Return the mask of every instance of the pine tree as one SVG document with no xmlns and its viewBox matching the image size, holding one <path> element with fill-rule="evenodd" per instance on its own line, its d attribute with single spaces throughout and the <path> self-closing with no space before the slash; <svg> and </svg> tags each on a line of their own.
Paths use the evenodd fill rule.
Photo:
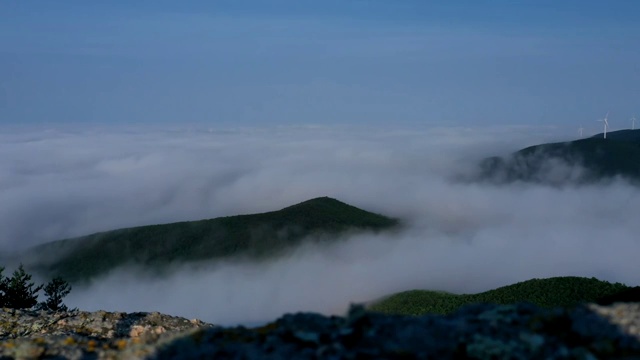
<svg viewBox="0 0 640 360">
<path fill-rule="evenodd" d="M 2 308 L 6 306 L 6 285 L 7 279 L 4 277 L 3 272 L 5 268 L 0 266 L 0 308 Z"/>
<path fill-rule="evenodd" d="M 26 273 L 21 263 L 18 269 L 14 271 L 12 277 L 5 280 L 5 302 L 4 306 L 16 309 L 28 309 L 33 307 L 38 304 L 38 292 L 42 289 L 42 285 L 36 286 L 31 280 L 31 275 Z"/>
<path fill-rule="evenodd" d="M 47 300 L 41 303 L 40 307 L 45 310 L 58 311 L 66 311 L 68 310 L 67 306 L 62 303 L 62 299 L 71 291 L 71 285 L 59 277 L 56 277 L 50 281 L 44 288 L 45 295 L 47 296 Z"/>
</svg>

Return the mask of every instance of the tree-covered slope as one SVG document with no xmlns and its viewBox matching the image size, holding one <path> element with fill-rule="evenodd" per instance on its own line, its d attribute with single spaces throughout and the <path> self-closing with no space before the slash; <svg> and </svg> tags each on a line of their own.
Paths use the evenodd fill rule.
<svg viewBox="0 0 640 360">
<path fill-rule="evenodd" d="M 630 288 L 625 285 L 618 283 L 611 283 L 593 278 L 573 277 L 555 277 L 544 279 L 534 279 L 476 294 L 464 294 L 460 295 L 442 292 L 423 290 L 415 290 L 398 293 L 374 302 L 370 305 L 370 309 L 375 311 L 392 314 L 414 315 L 433 314 L 447 314 L 455 311 L 465 305 L 476 303 L 511 304 L 522 302 L 527 302 L 546 307 L 569 307 L 586 302 L 595 302 L 602 298 L 617 294 Z"/>
<path fill-rule="evenodd" d="M 480 178 L 484 180 L 491 180 L 499 182 L 507 182 L 520 181 L 562 184 L 569 182 L 580 183 L 586 183 L 604 180 L 619 176 L 635 182 L 640 181 L 640 130 L 624 130 L 608 133 L 605 140 L 601 134 L 593 137 L 567 142 L 544 144 L 528 147 L 506 157 L 492 157 L 480 162 Z"/>
<path fill-rule="evenodd" d="M 611 131 L 607 132 L 607 139 L 611 140 L 624 141 L 636 141 L 634 142 L 640 141 L 640 130 L 632 130 L 628 129 L 626 130 Z M 604 138 L 603 133 L 592 136 L 591 138 L 595 138 L 599 139 Z"/>
<path fill-rule="evenodd" d="M 391 228 L 398 224 L 397 220 L 362 210 L 334 199 L 325 197 L 314 199 L 276 211 L 258 214 L 233 216 L 206 220 L 146 226 L 110 231 L 41 245 L 30 250 L 26 258 L 37 259 L 29 264 L 35 271 L 60 276 L 72 282 L 86 280 L 105 273 L 121 265 L 132 264 L 160 270 L 170 263 L 200 261 L 242 256 L 257 258 L 272 256 L 299 243 L 310 235 L 334 235 L 352 230 L 363 230 L 378 231 Z M 337 236 L 318 236 L 315 241 L 330 241 Z M 49 258 L 41 254 L 50 254 Z"/>
</svg>

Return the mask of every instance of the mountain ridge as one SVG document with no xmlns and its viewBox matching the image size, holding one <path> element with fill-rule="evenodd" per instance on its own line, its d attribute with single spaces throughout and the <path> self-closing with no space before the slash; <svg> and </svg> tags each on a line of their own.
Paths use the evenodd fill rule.
<svg viewBox="0 0 640 360">
<path fill-rule="evenodd" d="M 635 184 L 640 183 L 640 130 L 620 130 L 607 133 L 606 139 L 600 134 L 587 138 L 570 141 L 540 144 L 527 147 L 517 151 L 505 157 L 496 156 L 487 158 L 480 162 L 477 180 L 494 182 L 499 184 L 519 181 L 541 183 L 554 185 L 575 184 L 585 184 L 609 180 L 619 177 L 623 178 Z"/>
<path fill-rule="evenodd" d="M 120 266 L 131 264 L 160 270 L 168 264 L 216 260 L 245 256 L 257 259 L 269 258 L 297 245 L 309 237 L 318 236 L 316 241 L 330 241 L 338 235 L 350 230 L 377 231 L 393 228 L 400 224 L 398 220 L 363 210 L 329 197 L 318 197 L 279 210 L 262 213 L 228 216 L 209 219 L 142 226 L 111 230 L 74 238 L 58 240 L 31 248 L 23 257 L 28 266 L 36 272 L 62 277 L 71 282 L 88 280 Z M 320 237 L 324 234 L 333 236 Z M 50 254 L 44 257 L 40 254 Z"/>
<path fill-rule="evenodd" d="M 535 278 L 473 294 L 457 294 L 439 291 L 427 290 L 410 290 L 389 295 L 370 303 L 369 309 L 389 314 L 407 315 L 446 314 L 456 311 L 461 307 L 476 303 L 488 303 L 505 305 L 523 302 L 528 302 L 543 307 L 570 307 L 589 302 L 600 303 L 612 303 L 619 299 L 629 298 L 637 299 L 636 293 L 629 294 L 630 290 L 635 289 L 621 283 L 612 283 L 594 278 L 571 276 L 560 276 L 540 279 Z"/>
</svg>

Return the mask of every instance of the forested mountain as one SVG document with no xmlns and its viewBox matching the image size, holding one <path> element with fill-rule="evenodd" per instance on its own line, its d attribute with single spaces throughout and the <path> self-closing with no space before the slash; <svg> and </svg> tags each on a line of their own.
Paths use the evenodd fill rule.
<svg viewBox="0 0 640 360">
<path fill-rule="evenodd" d="M 544 183 L 556 185 L 562 185 L 568 183 L 589 183 L 612 179 L 619 176 L 637 184 L 640 180 L 640 130 L 622 130 L 608 133 L 605 140 L 602 133 L 593 137 L 572 141 L 537 145 L 525 148 L 505 157 L 493 157 L 483 160 L 480 165 L 479 179 L 500 183 L 519 181 Z"/>
<path fill-rule="evenodd" d="M 223 217 L 214 219 L 137 227 L 104 232 L 76 238 L 57 241 L 32 248 L 23 257 L 30 268 L 37 272 L 45 273 L 51 276 L 60 276 L 71 282 L 86 281 L 123 265 L 134 265 L 161 271 L 169 264 L 195 262 L 243 257 L 258 259 L 277 255 L 300 244 L 304 240 L 328 242 L 337 240 L 340 234 L 350 231 L 379 231 L 398 226 L 398 220 L 365 211 L 331 198 L 323 197 L 314 199 L 276 211 L 258 214 Z"/>
<path fill-rule="evenodd" d="M 620 283 L 611 283 L 594 278 L 572 277 L 555 277 L 544 279 L 533 279 L 475 294 L 455 294 L 444 292 L 425 290 L 413 290 L 394 294 L 374 302 L 370 306 L 371 310 L 392 314 L 414 315 L 433 314 L 446 314 L 451 313 L 466 305 L 476 303 L 511 304 L 527 302 L 546 307 L 571 307 L 581 303 L 602 301 L 610 303 L 619 298 L 623 299 L 632 288 Z"/>
</svg>

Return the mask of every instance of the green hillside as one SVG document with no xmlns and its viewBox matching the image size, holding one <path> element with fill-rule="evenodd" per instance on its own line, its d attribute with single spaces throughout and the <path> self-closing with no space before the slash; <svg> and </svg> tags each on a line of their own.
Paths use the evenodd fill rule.
<svg viewBox="0 0 640 360">
<path fill-rule="evenodd" d="M 619 292 L 599 298 L 597 301 L 598 304 L 603 305 L 609 305 L 618 302 L 640 302 L 640 286 L 636 286 L 634 287 L 629 287 Z"/>
<path fill-rule="evenodd" d="M 595 302 L 602 298 L 621 293 L 630 288 L 625 285 L 618 283 L 613 284 L 593 278 L 573 277 L 556 277 L 545 279 L 534 279 L 476 294 L 464 294 L 460 295 L 442 292 L 423 290 L 415 290 L 398 293 L 374 302 L 370 307 L 371 310 L 391 314 L 416 315 L 433 314 L 447 314 L 453 312 L 463 306 L 474 303 L 511 304 L 521 302 L 527 302 L 546 307 L 568 307 L 587 302 Z"/>
<path fill-rule="evenodd" d="M 640 141 L 640 130 L 620 130 L 616 131 L 611 131 L 607 132 L 607 139 L 611 140 L 626 141 Z M 601 133 L 593 136 L 590 138 L 603 138 L 603 134 Z"/>
<path fill-rule="evenodd" d="M 168 264 L 176 262 L 189 262 L 211 260 L 242 256 L 256 258 L 274 256 L 298 244 L 309 235 L 334 235 L 351 230 L 361 230 L 378 231 L 391 228 L 398 224 L 397 220 L 365 211 L 328 197 L 314 199 L 276 211 L 258 214 L 233 216 L 206 220 L 146 226 L 111 231 L 45 244 L 31 249 L 25 258 L 37 259 L 36 263 L 28 262 L 31 269 L 54 276 L 59 275 L 71 282 L 86 281 L 124 264 L 134 264 L 160 271 Z M 333 241 L 336 236 L 317 236 L 315 241 Z M 40 255 L 50 254 L 49 258 Z"/>
<path fill-rule="evenodd" d="M 544 144 L 528 147 L 506 157 L 492 157 L 484 160 L 480 165 L 481 179 L 502 182 L 522 181 L 561 184 L 567 182 L 585 183 L 603 180 L 618 176 L 626 178 L 635 182 L 640 181 L 640 130 L 623 130 L 608 133 L 605 140 L 601 134 L 593 137 L 567 142 Z M 571 167 L 578 165 L 587 171 L 583 173 L 574 172 Z"/>
</svg>

